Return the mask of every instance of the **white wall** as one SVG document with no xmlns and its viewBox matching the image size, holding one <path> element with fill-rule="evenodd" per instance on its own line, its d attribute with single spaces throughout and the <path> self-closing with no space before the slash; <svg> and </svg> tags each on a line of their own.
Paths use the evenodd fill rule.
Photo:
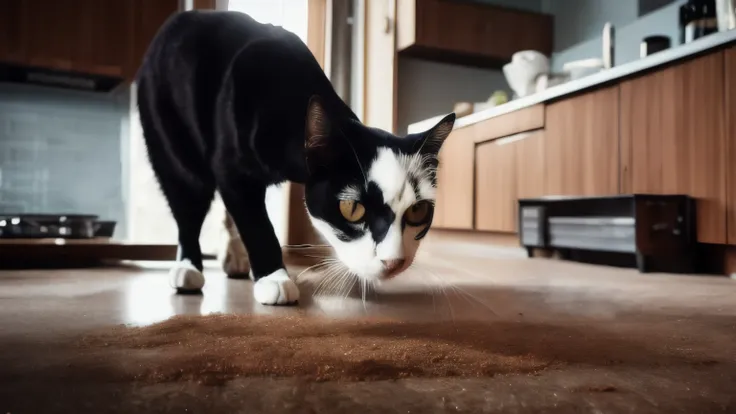
<svg viewBox="0 0 736 414">
<path fill-rule="evenodd" d="M 176 243 L 177 237 L 176 226 L 165 200 L 151 169 L 146 151 L 134 98 L 131 107 L 130 137 L 127 147 L 128 167 L 127 180 L 128 195 L 129 241 L 137 243 Z M 305 42 L 307 31 L 307 0 L 229 0 L 227 4 L 229 9 L 244 12 L 261 22 L 282 26 L 296 34 Z M 203 226 L 200 242 L 204 253 L 216 254 L 223 235 L 224 204 L 217 196 Z M 288 204 L 284 187 L 270 187 L 267 193 L 266 203 L 269 216 L 281 245 L 286 242 Z"/>
<path fill-rule="evenodd" d="M 615 64 L 620 65 L 639 59 L 639 46 L 644 37 L 655 35 L 670 36 L 673 48 L 679 44 L 679 7 L 685 0 L 679 0 L 669 5 L 638 18 L 638 0 L 544 0 L 543 10 L 555 16 L 555 52 L 552 58 L 552 70 L 561 70 L 564 63 L 575 60 L 602 56 L 602 33 L 603 25 L 610 20 L 616 28 L 615 50 Z"/>
<path fill-rule="evenodd" d="M 405 134 L 407 129 L 408 125 L 435 116 L 452 112 L 455 102 L 485 102 L 496 89 L 506 90 L 510 97 L 511 92 L 503 74 L 497 70 L 492 70 L 473 68 L 401 57 L 398 63 L 398 108 L 397 121 L 399 134 Z"/>
</svg>

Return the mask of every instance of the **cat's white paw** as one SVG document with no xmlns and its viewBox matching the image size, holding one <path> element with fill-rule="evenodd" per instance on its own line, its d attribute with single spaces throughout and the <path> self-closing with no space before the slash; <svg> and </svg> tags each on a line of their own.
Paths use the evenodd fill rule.
<svg viewBox="0 0 736 414">
<path fill-rule="evenodd" d="M 169 275 L 171 286 L 178 290 L 187 292 L 198 291 L 202 289 L 205 283 L 204 275 L 192 265 L 190 261 L 185 259 L 176 263 L 170 270 Z"/>
<path fill-rule="evenodd" d="M 299 290 L 295 282 L 291 280 L 285 269 L 279 269 L 271 274 L 260 279 L 254 284 L 254 299 L 258 302 L 265 305 L 281 305 L 292 304 L 298 301 L 299 297 Z"/>
</svg>

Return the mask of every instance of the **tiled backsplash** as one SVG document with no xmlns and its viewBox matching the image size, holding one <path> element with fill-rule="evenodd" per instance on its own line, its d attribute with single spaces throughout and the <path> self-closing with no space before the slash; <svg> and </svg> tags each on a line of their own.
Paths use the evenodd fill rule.
<svg viewBox="0 0 736 414">
<path fill-rule="evenodd" d="M 126 229 L 123 187 L 122 149 L 126 142 L 129 102 L 129 93 L 122 91 L 113 95 L 60 90 L 33 86 L 0 84 L 0 212 L 49 213 L 86 213 L 99 215 L 103 218 L 117 220 L 116 238 L 123 237 Z"/>
</svg>

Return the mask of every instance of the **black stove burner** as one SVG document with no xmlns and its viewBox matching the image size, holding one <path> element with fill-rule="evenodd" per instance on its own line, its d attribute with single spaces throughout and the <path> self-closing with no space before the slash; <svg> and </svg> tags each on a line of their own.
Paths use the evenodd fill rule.
<svg viewBox="0 0 736 414">
<path fill-rule="evenodd" d="M 98 216 L 94 215 L 64 214 L 0 214 L 0 238 L 51 238 L 82 239 L 95 237 Z"/>
</svg>

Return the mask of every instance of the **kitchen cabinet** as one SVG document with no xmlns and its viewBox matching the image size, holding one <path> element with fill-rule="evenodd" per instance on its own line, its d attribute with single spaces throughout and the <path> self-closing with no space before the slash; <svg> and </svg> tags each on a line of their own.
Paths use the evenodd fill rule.
<svg viewBox="0 0 736 414">
<path fill-rule="evenodd" d="M 25 61 L 25 37 L 23 36 L 24 20 L 25 15 L 22 11 L 25 9 L 24 4 L 26 0 L 4 0 L 0 2 L 0 61 L 4 61 L 10 63 L 20 63 Z"/>
<path fill-rule="evenodd" d="M 504 232 L 518 232 L 518 216 L 517 211 L 518 199 L 544 196 L 545 157 L 544 148 L 544 131 L 536 130 L 529 132 L 524 132 L 507 137 L 481 143 L 476 147 L 475 212 L 475 229 L 483 231 Z"/>
<path fill-rule="evenodd" d="M 439 166 L 437 172 L 437 186 L 435 216 L 433 222 L 433 227 L 437 228 L 469 230 L 473 228 L 474 173 L 475 144 L 474 139 L 474 126 L 455 129 L 448 137 L 439 153 Z"/>
<path fill-rule="evenodd" d="M 726 156 L 724 98 L 725 77 L 723 52 L 711 54 L 621 83 L 621 193 L 686 194 L 697 198 L 697 234 L 699 243 L 725 243 L 727 239 L 726 198 Z"/>
<path fill-rule="evenodd" d="M 487 231 L 512 232 L 516 231 L 515 204 L 517 190 L 516 181 L 516 165 L 515 146 L 504 139 L 500 139 L 479 144 L 476 151 L 476 170 L 475 229 Z"/>
<path fill-rule="evenodd" d="M 540 104 L 525 108 L 478 122 L 476 128 L 475 138 L 476 144 L 498 138 L 508 137 L 515 134 L 544 128 L 545 116 L 545 109 L 544 105 Z"/>
<path fill-rule="evenodd" d="M 179 0 L 53 0 L 16 0 L 3 1 L 0 5 L 0 62 L 58 71 L 132 79 L 140 64 L 140 60 L 152 37 L 167 17 L 178 10 Z"/>
<path fill-rule="evenodd" d="M 732 74 L 736 73 L 736 46 L 725 50 L 724 54 L 725 64 L 725 110 L 726 122 L 725 139 L 727 162 L 726 161 L 727 209 L 727 244 L 736 245 L 736 81 Z"/>
<path fill-rule="evenodd" d="M 520 139 L 512 144 L 515 146 L 516 174 L 517 190 L 514 204 L 516 208 L 516 200 L 523 198 L 537 198 L 545 195 L 545 177 L 546 173 L 545 156 L 545 133 L 542 129 L 527 133 L 520 134 Z"/>
<path fill-rule="evenodd" d="M 552 195 L 597 196 L 619 194 L 619 93 L 618 86 L 612 86 L 561 100 L 550 104 L 546 107 L 545 124 L 545 194 Z"/>
<path fill-rule="evenodd" d="M 400 54 L 443 62 L 482 67 L 499 68 L 509 61 L 513 54 L 521 50 L 537 50 L 548 56 L 553 52 L 553 17 L 549 15 L 488 5 L 475 2 L 444 0 L 399 0 L 396 19 L 397 31 L 397 47 Z"/>
<path fill-rule="evenodd" d="M 22 33 L 25 38 L 26 54 L 26 64 L 30 66 L 73 72 L 122 77 L 127 69 L 126 65 L 131 57 L 133 32 L 133 10 L 132 1 L 58 0 L 52 2 L 45 0 L 24 0 L 21 11 L 24 24 Z"/>
<path fill-rule="evenodd" d="M 133 79 L 142 61 L 144 55 L 151 41 L 165 21 L 178 10 L 179 4 L 179 0 L 158 0 L 154 1 L 146 0 L 135 0 L 135 16 L 134 45 L 131 70 L 127 75 L 127 79 Z"/>
</svg>

